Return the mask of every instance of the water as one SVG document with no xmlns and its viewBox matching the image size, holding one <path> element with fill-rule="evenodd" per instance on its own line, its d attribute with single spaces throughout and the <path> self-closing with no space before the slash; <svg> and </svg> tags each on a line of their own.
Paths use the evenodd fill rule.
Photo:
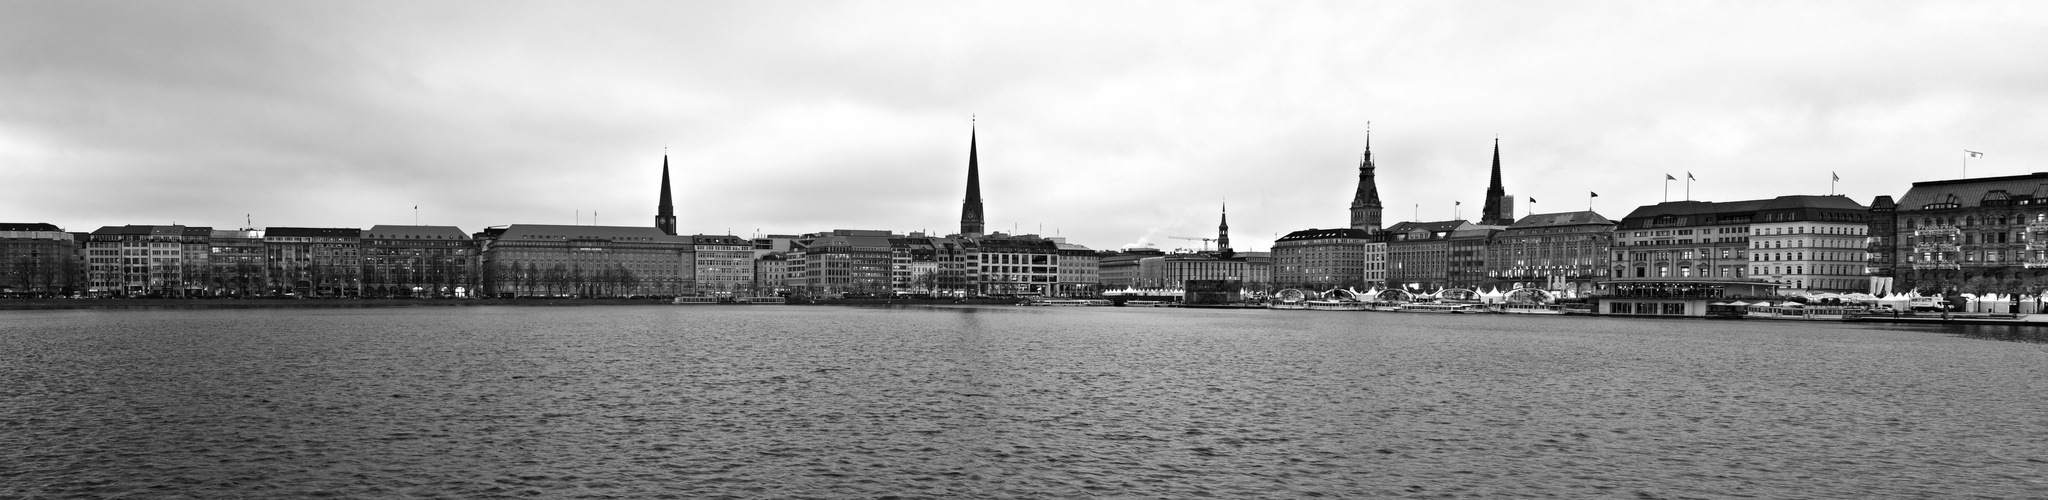
<svg viewBox="0 0 2048 500">
<path fill-rule="evenodd" d="M 1512 496 L 1681 498 L 2048 497 L 2048 345 L 2023 331 L 1798 323 L 1131 308 L 648 307 L 0 312 L 0 497 L 607 497 L 722 498 L 1373 497 Z"/>
</svg>

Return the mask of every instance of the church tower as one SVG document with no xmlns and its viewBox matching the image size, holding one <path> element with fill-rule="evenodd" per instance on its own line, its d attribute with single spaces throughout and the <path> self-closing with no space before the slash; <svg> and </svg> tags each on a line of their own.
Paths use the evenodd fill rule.
<svg viewBox="0 0 2048 500">
<path fill-rule="evenodd" d="M 1223 204 L 1218 236 L 1217 240 L 1219 253 L 1225 255 L 1229 255 L 1233 253 L 1230 246 L 1229 231 L 1229 227 L 1227 221 L 1227 202 Z"/>
<path fill-rule="evenodd" d="M 665 234 L 670 235 L 676 235 L 676 219 L 674 212 L 670 183 L 668 158 L 665 153 L 663 160 L 662 175 L 659 198 L 658 210 L 655 219 L 655 226 Z"/>
<path fill-rule="evenodd" d="M 1514 222 L 1512 212 L 1512 200 L 1507 198 L 1502 183 L 1499 142 L 1497 137 L 1493 153 L 1490 184 L 1487 190 L 1483 210 L 1479 224 L 1484 225 L 1510 225 Z"/>
<path fill-rule="evenodd" d="M 978 163 L 978 154 L 976 142 L 976 134 L 971 124 L 970 139 L 970 152 L 968 166 L 966 189 L 961 218 L 961 227 L 960 232 L 962 236 L 973 237 L 981 236 L 984 232 L 984 224 L 985 220 L 981 195 L 979 186 Z"/>
<path fill-rule="evenodd" d="M 1377 192 L 1374 172 L 1376 168 L 1370 147 L 1370 135 L 1369 130 L 1365 150 L 1359 165 L 1359 179 L 1356 193 L 1350 207 L 1350 227 L 1373 233 L 1379 232 L 1382 227 L 1382 204 Z"/>
</svg>

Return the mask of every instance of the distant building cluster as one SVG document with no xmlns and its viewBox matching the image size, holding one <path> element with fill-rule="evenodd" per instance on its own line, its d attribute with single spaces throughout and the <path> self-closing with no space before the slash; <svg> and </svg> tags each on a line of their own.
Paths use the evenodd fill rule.
<svg viewBox="0 0 2048 500">
<path fill-rule="evenodd" d="M 1534 288 L 1597 294 L 1633 283 L 1763 283 L 1784 294 L 1891 292 L 2037 293 L 2048 288 L 2048 173 L 2006 177 L 1919 182 L 1895 202 L 1891 196 L 1877 196 L 1868 207 L 1839 195 L 1790 195 L 1733 202 L 1673 201 L 1638 207 L 1618 222 L 1589 210 L 1514 216 L 1514 199 L 1502 187 L 1500 149 L 1495 143 L 1490 183 L 1478 224 L 1462 220 L 1401 222 L 1382 228 L 1383 209 L 1375 181 L 1376 166 L 1368 139 L 1347 228 L 1299 230 L 1277 239 L 1271 250 L 1272 287 L 1315 290 L 1389 288 L 1417 290 Z"/>
<path fill-rule="evenodd" d="M 1592 295 L 1638 283 L 1766 283 L 1783 293 L 1941 291 L 2036 293 L 2048 289 L 2048 174 L 1919 182 L 1897 199 L 1879 195 L 1868 207 L 1838 195 L 1790 195 L 1734 202 L 1672 201 L 1638 207 L 1617 222 L 1590 210 L 1515 215 L 1515 198 L 1504 190 L 1498 140 L 1479 221 L 1408 221 L 1385 225 L 1369 137 L 1359 163 L 1357 188 L 1348 209 L 1350 227 L 1294 231 L 1273 241 L 1270 252 L 1237 252 L 1231 247 L 1226 209 L 1214 238 L 1215 250 L 1171 253 L 1147 247 L 1102 252 L 1055 237 L 986 232 L 976 139 L 972 133 L 958 234 L 842 229 L 790 235 L 678 235 L 667 158 L 663 159 L 659 200 L 651 227 L 515 224 L 469 233 L 450 226 L 384 225 L 361 228 L 278 227 L 225 229 L 175 225 L 106 226 L 90 232 L 69 232 L 48 223 L 0 223 L 0 297 L 571 297 L 808 295 L 818 297 L 963 297 L 1006 296 L 1093 297 L 1109 292 L 1183 289 L 1191 282 L 1240 284 L 1245 291 L 1399 288 L 1413 290 L 1535 288 Z"/>
</svg>

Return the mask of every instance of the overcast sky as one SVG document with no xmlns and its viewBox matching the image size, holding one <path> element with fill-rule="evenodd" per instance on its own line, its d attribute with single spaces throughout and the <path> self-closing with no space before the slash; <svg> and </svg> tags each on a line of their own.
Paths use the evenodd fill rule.
<svg viewBox="0 0 2048 500">
<path fill-rule="evenodd" d="M 124 224 L 244 225 L 358 227 L 415 222 L 477 231 L 492 225 L 540 222 L 651 226 L 664 148 L 670 159 L 682 233 L 800 233 L 845 228 L 957 232 L 972 116 L 978 116 L 981 173 L 990 229 L 1062 236 L 1097 249 L 1151 243 L 1166 249 L 1202 245 L 1169 236 L 1212 237 L 1225 198 L 1236 248 L 1262 250 L 1287 231 L 1344 226 L 1369 122 L 1387 223 L 1416 219 L 1477 219 L 1496 135 L 1500 141 L 1506 190 L 1540 213 L 1594 209 L 1612 219 L 1663 199 L 1667 172 L 1671 199 L 1684 199 L 1687 171 L 1694 200 L 1729 201 L 1829 192 L 1832 171 L 1842 176 L 1836 190 L 1863 204 L 1921 181 L 1963 176 L 1965 148 L 1986 153 L 1967 165 L 1972 178 L 2048 170 L 2048 3 L 2040 2 L 1046 2 L 105 2 L 0 0 L 0 223 L 49 222 L 77 232 Z"/>
</svg>

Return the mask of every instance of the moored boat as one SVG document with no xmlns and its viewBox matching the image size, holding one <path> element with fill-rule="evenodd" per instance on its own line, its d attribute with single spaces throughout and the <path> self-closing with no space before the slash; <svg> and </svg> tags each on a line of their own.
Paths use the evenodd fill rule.
<svg viewBox="0 0 2048 500">
<path fill-rule="evenodd" d="M 1470 314 L 1487 312 L 1482 304 L 1476 303 L 1450 302 L 1417 302 L 1402 305 L 1400 311 L 1405 312 L 1430 313 L 1449 313 Z"/>
<path fill-rule="evenodd" d="M 1366 310 L 1366 303 L 1358 301 L 1344 300 L 1312 300 L 1304 302 L 1308 310 L 1349 311 L 1361 311 Z"/>
<path fill-rule="evenodd" d="M 1498 312 L 1509 314 L 1527 314 L 1550 315 L 1560 315 L 1564 314 L 1564 308 L 1556 304 L 1546 304 L 1523 303 L 1519 304 L 1506 304 L 1499 308 Z"/>
</svg>

